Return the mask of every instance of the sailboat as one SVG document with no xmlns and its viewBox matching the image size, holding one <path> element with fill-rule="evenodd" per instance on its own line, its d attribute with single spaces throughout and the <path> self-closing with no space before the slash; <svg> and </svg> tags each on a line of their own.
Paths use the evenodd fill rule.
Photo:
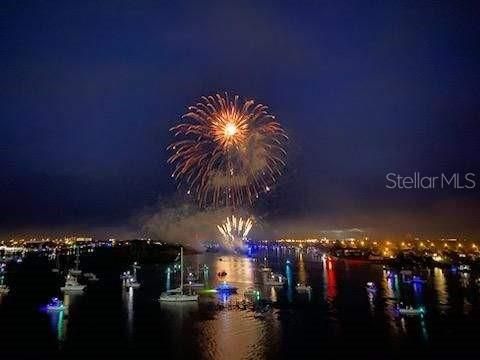
<svg viewBox="0 0 480 360">
<path fill-rule="evenodd" d="M 60 271 L 60 264 L 59 253 L 58 255 L 57 250 L 54 250 L 53 255 L 55 258 L 55 267 L 50 270 L 54 273 L 59 273 Z"/>
<path fill-rule="evenodd" d="M 79 247 L 77 244 L 75 247 L 76 256 L 75 263 L 75 269 L 70 269 L 69 272 L 72 275 L 77 276 L 82 274 L 82 272 L 79 268 L 80 262 L 80 254 Z"/>
<path fill-rule="evenodd" d="M 0 295 L 5 294 L 5 295 L 9 293 L 10 289 L 9 288 L 6 284 L 3 283 L 3 276 L 0 276 Z"/>
<path fill-rule="evenodd" d="M 171 291 L 168 291 L 161 294 L 159 300 L 161 302 L 185 302 L 198 301 L 198 294 L 184 294 L 183 289 L 183 270 L 184 272 L 183 265 L 183 246 L 180 249 L 180 259 L 181 263 L 180 267 L 181 271 L 181 280 L 180 287 Z"/>
<path fill-rule="evenodd" d="M 67 274 L 65 284 L 65 286 L 61 287 L 61 291 L 64 292 L 83 292 L 86 287 L 86 285 L 82 285 L 78 283 L 76 276 L 69 274 Z"/>
</svg>

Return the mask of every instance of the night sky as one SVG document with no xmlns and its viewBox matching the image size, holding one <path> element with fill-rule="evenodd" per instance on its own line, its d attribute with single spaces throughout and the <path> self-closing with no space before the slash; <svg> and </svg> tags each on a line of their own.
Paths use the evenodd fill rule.
<svg viewBox="0 0 480 360">
<path fill-rule="evenodd" d="M 245 1 L 230 2 L 188 1 L 1 1 L 0 6 L 0 135 L 0 234 L 27 228 L 51 229 L 80 224 L 91 226 L 119 226 L 131 222 L 132 217 L 175 193 L 165 150 L 172 138 L 168 131 L 188 106 L 202 95 L 227 91 L 265 103 L 289 132 L 289 164 L 277 187 L 257 204 L 255 211 L 269 223 L 281 222 L 286 232 L 357 227 L 388 234 L 479 234 L 480 194 L 480 2 L 461 1 L 437 2 L 423 1 Z M 417 171 L 429 176 L 457 172 L 478 172 L 476 190 L 393 191 L 385 189 L 385 176 L 389 171 L 409 176 Z"/>
</svg>

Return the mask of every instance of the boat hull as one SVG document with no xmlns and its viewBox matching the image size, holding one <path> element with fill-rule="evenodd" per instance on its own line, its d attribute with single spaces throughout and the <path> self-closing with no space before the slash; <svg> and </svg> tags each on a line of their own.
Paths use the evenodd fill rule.
<svg viewBox="0 0 480 360">
<path fill-rule="evenodd" d="M 160 296 L 159 301 L 162 302 L 171 302 L 176 303 L 187 302 L 198 301 L 198 295 L 194 295 L 174 294 L 167 294 L 169 295 L 164 295 Z"/>
<path fill-rule="evenodd" d="M 59 288 L 64 292 L 83 292 L 85 288 L 85 286 L 81 286 L 81 285 L 79 286 L 75 286 L 63 287 Z"/>
</svg>

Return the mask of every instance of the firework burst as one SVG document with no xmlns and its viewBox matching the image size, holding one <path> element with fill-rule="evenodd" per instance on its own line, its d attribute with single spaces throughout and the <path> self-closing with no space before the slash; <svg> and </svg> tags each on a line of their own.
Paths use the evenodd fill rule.
<svg viewBox="0 0 480 360">
<path fill-rule="evenodd" d="M 222 236 L 224 244 L 227 248 L 241 248 L 249 233 L 253 225 L 253 218 L 248 218 L 237 217 L 233 215 L 227 218 L 222 224 L 216 226 Z"/>
<path fill-rule="evenodd" d="M 176 141 L 168 147 L 172 153 L 168 161 L 175 166 L 172 176 L 178 183 L 179 187 L 186 187 L 187 193 L 194 197 L 201 206 L 229 206 L 236 207 L 244 205 L 251 205 L 260 194 L 269 191 L 285 165 L 286 152 L 283 147 L 288 137 L 283 128 L 268 111 L 267 105 L 257 104 L 252 100 L 240 101 L 238 96 L 231 97 L 226 93 L 201 98 L 201 101 L 188 108 L 188 112 L 182 118 L 185 122 L 172 128 Z"/>
</svg>

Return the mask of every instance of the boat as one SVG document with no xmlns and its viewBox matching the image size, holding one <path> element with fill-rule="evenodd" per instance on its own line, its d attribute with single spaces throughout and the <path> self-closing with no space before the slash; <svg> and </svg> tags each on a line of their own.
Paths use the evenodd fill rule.
<svg viewBox="0 0 480 360">
<path fill-rule="evenodd" d="M 61 291 L 66 292 L 83 292 L 86 287 L 86 285 L 82 285 L 78 283 L 76 276 L 74 276 L 70 274 L 68 274 L 66 278 L 65 286 L 61 287 Z"/>
<path fill-rule="evenodd" d="M 372 292 L 376 292 L 377 290 L 377 288 L 374 282 L 368 282 L 367 281 L 366 286 L 367 291 Z"/>
<path fill-rule="evenodd" d="M 99 278 L 95 275 L 97 274 L 91 273 L 84 273 L 84 277 L 89 281 L 99 281 Z"/>
<path fill-rule="evenodd" d="M 63 302 L 56 297 L 53 297 L 50 301 L 45 307 L 45 310 L 49 312 L 56 312 L 63 311 L 65 308 Z"/>
<path fill-rule="evenodd" d="M 224 281 L 223 283 L 218 286 L 217 287 L 216 289 L 218 293 L 231 294 L 236 293 L 238 289 L 238 288 L 229 284 Z"/>
<path fill-rule="evenodd" d="M 1 286 L 0 284 L 0 295 L 5 295 L 9 293 L 10 291 L 9 287 L 6 285 L 2 284 Z"/>
<path fill-rule="evenodd" d="M 397 310 L 400 315 L 411 316 L 423 316 L 426 312 L 425 308 L 423 307 L 414 308 L 411 306 L 407 306 L 405 307 L 397 307 Z"/>
<path fill-rule="evenodd" d="M 267 272 L 271 273 L 272 271 L 273 270 L 269 267 L 268 266 L 267 258 L 265 256 L 264 259 L 264 264 L 260 266 L 260 271 L 263 272 Z"/>
<path fill-rule="evenodd" d="M 131 275 L 130 272 L 125 273 L 123 273 L 127 275 L 124 278 L 124 282 L 123 284 L 125 288 L 129 288 L 136 289 L 140 287 L 142 285 L 138 282 L 137 277 L 137 269 L 141 267 L 137 265 L 136 261 L 132 266 L 133 272 Z"/>
<path fill-rule="evenodd" d="M 267 285 L 274 286 L 283 286 L 285 283 L 285 279 L 282 274 L 277 274 L 271 273 L 271 275 L 270 276 L 266 278 L 265 284 Z"/>
<path fill-rule="evenodd" d="M 187 302 L 198 301 L 198 295 L 196 294 L 170 293 L 162 293 L 159 298 L 160 302 L 172 302 L 176 303 L 181 302 Z"/>
<path fill-rule="evenodd" d="M 173 288 L 175 289 L 170 289 L 166 291 L 167 293 L 174 294 L 180 293 L 183 291 L 179 288 Z"/>
<path fill-rule="evenodd" d="M 56 250 L 54 250 L 53 255 L 55 258 L 55 267 L 51 269 L 51 272 L 55 273 L 59 273 L 60 271 L 60 262 L 59 255 L 58 255 Z"/>
<path fill-rule="evenodd" d="M 180 249 L 180 257 L 181 265 L 180 263 L 181 277 L 180 275 L 181 282 L 179 287 L 180 291 L 174 291 L 176 292 L 168 291 L 164 292 L 160 295 L 159 300 L 161 302 L 165 302 L 182 303 L 187 302 L 198 301 L 198 294 L 184 294 L 183 291 L 184 286 L 183 273 L 184 269 L 183 268 L 183 246 Z"/>
<path fill-rule="evenodd" d="M 75 246 L 75 252 L 76 256 L 75 263 L 75 268 L 69 270 L 69 274 L 74 276 L 78 276 L 82 274 L 82 272 L 79 267 L 80 265 L 80 254 L 79 247 L 77 246 Z"/>
<path fill-rule="evenodd" d="M 310 292 L 312 290 L 311 286 L 305 284 L 299 283 L 295 287 L 298 292 Z"/>
<path fill-rule="evenodd" d="M 132 276 L 132 277 L 125 280 L 124 285 L 125 288 L 129 288 L 136 289 L 140 288 L 141 284 Z"/>
</svg>

